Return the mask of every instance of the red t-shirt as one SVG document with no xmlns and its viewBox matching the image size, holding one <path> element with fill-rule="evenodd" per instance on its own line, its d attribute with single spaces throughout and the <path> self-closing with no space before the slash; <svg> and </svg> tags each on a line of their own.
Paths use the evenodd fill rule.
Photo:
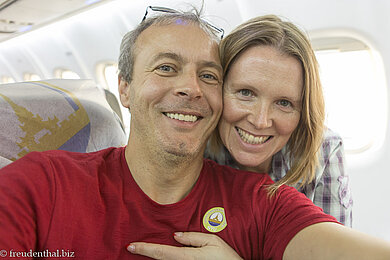
<svg viewBox="0 0 390 260">
<path fill-rule="evenodd" d="M 17 252 L 32 252 L 44 254 L 71 254 L 80 259 L 147 259 L 143 257 L 130 254 L 125 248 L 130 242 L 141 241 L 175 245 L 180 245 L 172 238 L 175 231 L 198 231 L 205 232 L 214 231 L 241 255 L 245 259 L 281 259 L 286 246 L 294 235 L 308 225 L 320 222 L 336 222 L 335 218 L 326 215 L 307 198 L 292 187 L 282 186 L 276 196 L 270 199 L 263 186 L 272 183 L 268 175 L 240 171 L 226 166 L 222 166 L 206 159 L 197 182 L 190 193 L 181 201 L 173 204 L 161 205 L 151 200 L 136 184 L 128 168 L 125 158 L 124 148 L 111 148 L 100 151 L 87 154 L 61 151 L 33 152 L 14 163 L 0 170 L 0 248 L 10 254 Z"/>
</svg>

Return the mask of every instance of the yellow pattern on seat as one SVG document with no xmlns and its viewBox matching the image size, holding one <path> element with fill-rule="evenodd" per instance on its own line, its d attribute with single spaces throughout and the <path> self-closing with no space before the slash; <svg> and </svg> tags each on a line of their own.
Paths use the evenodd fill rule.
<svg viewBox="0 0 390 260">
<path fill-rule="evenodd" d="M 0 95 L 2 97 L 10 104 L 18 118 L 20 123 L 20 127 L 26 135 L 21 137 L 21 141 L 17 143 L 21 150 L 18 154 L 18 158 L 10 158 L 13 161 L 25 155 L 31 151 L 42 151 L 54 149 L 58 149 L 60 147 L 73 136 L 90 123 L 88 115 L 80 102 L 71 92 L 46 82 L 37 82 L 59 90 L 67 94 L 77 105 L 79 108 L 69 115 L 67 120 L 60 121 L 56 116 L 47 120 L 43 120 L 39 114 L 34 114 L 22 106 L 16 104 L 9 98 L 1 94 Z M 45 134 L 42 137 L 36 138 L 36 136 L 39 132 L 47 130 Z"/>
</svg>

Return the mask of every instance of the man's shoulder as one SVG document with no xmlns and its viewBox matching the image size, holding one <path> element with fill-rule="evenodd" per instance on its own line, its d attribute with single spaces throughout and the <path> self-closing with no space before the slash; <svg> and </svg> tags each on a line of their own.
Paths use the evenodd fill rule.
<svg viewBox="0 0 390 260">
<path fill-rule="evenodd" d="M 123 147 L 110 147 L 108 148 L 92 152 L 83 153 L 81 152 L 74 152 L 62 150 L 51 150 L 39 152 L 34 151 L 26 155 L 28 157 L 36 157 L 47 158 L 53 160 L 72 160 L 79 161 L 88 160 L 100 157 L 105 158 L 103 157 L 108 157 L 113 154 L 119 153 L 125 148 Z"/>
<path fill-rule="evenodd" d="M 298 191 L 293 187 L 285 185 L 280 186 L 275 194 L 271 197 L 268 188 L 274 182 L 267 173 L 259 173 L 241 170 L 218 164 L 211 160 L 205 159 L 205 167 L 208 172 L 206 172 L 208 176 L 213 176 L 213 184 L 215 185 L 219 184 L 222 190 L 228 190 L 230 193 L 235 190 L 239 192 L 239 196 L 249 202 L 250 201 L 256 203 L 254 204 L 265 208 L 274 207 L 283 204 L 287 201 L 293 200 L 298 205 L 305 204 L 312 205 L 312 203 L 305 195 Z"/>
<path fill-rule="evenodd" d="M 8 165 L 1 169 L 2 172 L 31 172 L 32 169 L 35 172 L 56 172 L 71 171 L 77 169 L 82 170 L 83 168 L 87 169 L 99 168 L 99 165 L 103 164 L 115 157 L 119 157 L 124 147 L 118 148 L 111 147 L 99 151 L 87 153 L 72 152 L 60 150 L 52 150 L 39 152 L 35 151 L 29 153 L 23 157 Z"/>
</svg>

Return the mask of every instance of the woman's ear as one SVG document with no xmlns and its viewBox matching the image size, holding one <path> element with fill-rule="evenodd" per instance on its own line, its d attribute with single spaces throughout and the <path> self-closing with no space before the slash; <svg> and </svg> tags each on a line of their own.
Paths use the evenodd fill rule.
<svg viewBox="0 0 390 260">
<path fill-rule="evenodd" d="M 124 107 L 129 108 L 129 97 L 130 93 L 129 90 L 129 86 L 128 82 L 123 79 L 123 78 L 119 76 L 118 79 L 118 89 L 120 97 L 120 99 L 121 103 Z"/>
</svg>

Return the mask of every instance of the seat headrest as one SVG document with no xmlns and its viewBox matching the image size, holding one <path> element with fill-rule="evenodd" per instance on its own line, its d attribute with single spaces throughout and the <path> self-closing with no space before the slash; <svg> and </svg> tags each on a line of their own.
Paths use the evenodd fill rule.
<svg viewBox="0 0 390 260">
<path fill-rule="evenodd" d="M 32 151 L 40 151 L 57 149 L 78 152 L 90 152 L 114 146 L 123 146 L 126 142 L 126 136 L 120 120 L 106 101 L 104 91 L 91 80 L 76 80 L 55 79 L 42 81 L 13 83 L 0 85 L 0 112 L 1 116 L 0 129 L 0 157 L 13 161 Z"/>
</svg>

